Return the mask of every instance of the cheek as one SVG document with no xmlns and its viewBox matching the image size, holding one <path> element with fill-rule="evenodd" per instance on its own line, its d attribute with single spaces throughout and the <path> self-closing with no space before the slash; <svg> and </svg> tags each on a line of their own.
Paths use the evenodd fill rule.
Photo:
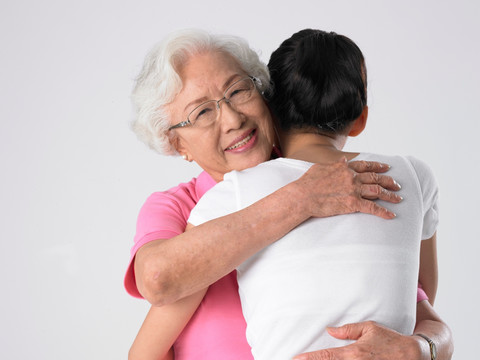
<svg viewBox="0 0 480 360">
<path fill-rule="evenodd" d="M 261 128 L 263 135 L 269 142 L 273 144 L 273 141 L 275 137 L 275 132 L 269 116 L 269 114 L 267 114 L 266 119 L 262 121 L 262 122 L 259 127 Z"/>
<path fill-rule="evenodd" d="M 270 112 L 267 106 L 262 106 L 261 111 L 259 111 L 259 117 L 258 115 L 259 121 L 259 125 L 262 129 L 263 130 L 266 137 L 270 138 L 274 131 L 273 130 L 273 123 L 272 121 Z"/>
</svg>

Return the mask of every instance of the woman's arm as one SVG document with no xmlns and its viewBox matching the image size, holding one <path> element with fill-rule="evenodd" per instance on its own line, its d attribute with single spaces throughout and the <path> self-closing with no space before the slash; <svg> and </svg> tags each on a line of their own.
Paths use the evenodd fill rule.
<svg viewBox="0 0 480 360">
<path fill-rule="evenodd" d="M 428 344 L 425 339 L 414 335 L 404 335 L 373 322 L 363 322 L 345 325 L 341 327 L 328 329 L 329 334 L 339 339 L 345 339 L 356 340 L 356 342 L 347 346 L 322 350 L 298 355 L 294 360 L 347 360 L 351 359 L 364 360 L 431 360 Z M 424 334 L 435 342 L 437 349 L 437 360 L 450 360 L 453 353 L 453 344 L 452 335 L 449 328 L 438 316 L 427 300 L 417 303 L 417 320 L 414 332 Z"/>
<path fill-rule="evenodd" d="M 357 212 L 368 213 L 388 219 L 395 217 L 393 213 L 366 199 L 382 199 L 395 203 L 402 201 L 400 197 L 387 190 L 398 190 L 399 186 L 390 177 L 371 173 L 357 173 L 365 170 L 383 172 L 389 170 L 386 165 L 368 162 L 359 162 L 347 163 L 343 161 L 332 164 L 316 164 L 300 178 L 247 208 L 227 216 L 203 224 L 187 232 L 172 238 L 153 241 L 140 248 L 135 257 L 134 268 L 137 287 L 142 295 L 153 305 L 159 306 L 171 303 L 205 288 L 230 272 L 246 259 L 283 236 L 299 224 L 311 217 L 322 217 Z"/>
<path fill-rule="evenodd" d="M 433 340 L 437 349 L 437 360 L 450 360 L 453 353 L 453 341 L 450 329 L 435 312 L 432 306 L 436 295 L 438 279 L 436 241 L 436 232 L 431 238 L 422 241 L 420 255 L 420 265 L 419 280 L 429 299 L 417 303 L 416 322 L 414 331 L 412 335 L 403 335 L 374 322 L 366 322 L 350 324 L 336 328 L 328 329 L 329 334 L 338 339 L 344 339 L 357 340 L 352 344 L 347 346 L 317 351 L 297 356 L 294 360 L 341 360 L 345 359 L 372 360 L 378 359 L 387 360 L 398 360 L 402 359 L 417 360 L 431 360 L 429 345 L 425 339 L 414 334 L 422 334 Z"/>
<path fill-rule="evenodd" d="M 129 352 L 128 360 L 174 360 L 172 347 L 175 341 L 196 310 L 208 289 L 204 290 L 180 300 L 175 303 L 161 307 L 156 307 L 152 306 L 145 319 Z"/>
<path fill-rule="evenodd" d="M 437 360 L 450 360 L 452 357 L 454 348 L 452 335 L 448 326 L 438 316 L 429 302 L 425 300 L 417 304 L 417 320 L 414 332 L 426 335 L 435 343 L 437 350 Z M 425 339 L 416 336 L 416 340 L 420 342 L 422 353 L 421 359 L 425 359 L 430 360 L 430 353 L 428 344 Z"/>
</svg>

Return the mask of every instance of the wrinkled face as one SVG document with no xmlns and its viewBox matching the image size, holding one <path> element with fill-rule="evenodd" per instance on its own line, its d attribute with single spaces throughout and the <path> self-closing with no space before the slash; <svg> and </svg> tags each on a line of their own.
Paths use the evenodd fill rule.
<svg viewBox="0 0 480 360">
<path fill-rule="evenodd" d="M 188 126 L 171 130 L 174 134 L 173 143 L 179 153 L 196 162 L 217 181 L 223 180 L 223 174 L 233 170 L 242 170 L 259 164 L 270 158 L 274 139 L 274 132 L 270 112 L 260 93 L 256 89 L 253 96 L 247 103 L 234 109 L 224 101 L 220 102 L 220 109 L 217 121 L 206 127 L 195 126 Z M 232 84 L 248 75 L 240 67 L 230 55 L 218 52 L 207 52 L 193 55 L 179 73 L 183 83 L 183 89 L 166 108 L 172 125 L 185 120 L 191 111 L 197 106 L 209 100 L 218 100 L 222 98 L 226 89 Z"/>
</svg>

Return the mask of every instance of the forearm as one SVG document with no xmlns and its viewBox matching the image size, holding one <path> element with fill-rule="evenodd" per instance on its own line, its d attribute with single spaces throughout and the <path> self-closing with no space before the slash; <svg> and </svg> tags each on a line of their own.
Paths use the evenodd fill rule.
<svg viewBox="0 0 480 360">
<path fill-rule="evenodd" d="M 161 305 L 174 302 L 199 290 L 208 286 L 230 272 L 246 259 L 283 236 L 293 228 L 307 219 L 309 215 L 304 206 L 304 202 L 294 184 L 290 184 L 245 209 L 200 225 L 174 238 L 155 241 L 145 245 L 137 253 L 135 263 L 135 271 L 138 288 L 144 297 L 154 305 Z"/>
<path fill-rule="evenodd" d="M 452 335 L 449 328 L 438 316 L 427 300 L 420 302 L 417 306 L 417 320 L 414 333 L 418 333 L 423 334 L 433 340 L 437 348 L 437 360 L 451 360 L 454 349 Z M 422 350 L 422 359 L 430 359 L 430 353 L 428 344 L 424 338 L 417 337 L 418 342 Z"/>
<path fill-rule="evenodd" d="M 169 360 L 174 358 L 172 347 L 174 343 L 192 317 L 202 300 L 207 290 L 208 289 L 204 289 L 175 303 L 160 307 L 156 307 L 152 306 L 145 319 L 141 327 L 129 352 L 129 360 Z"/>
<path fill-rule="evenodd" d="M 377 204 L 363 198 L 387 200 L 396 203 L 402 199 L 386 189 L 399 190 L 398 185 L 390 178 L 369 173 L 355 174 L 344 161 L 331 164 L 315 164 L 300 178 L 244 209 L 230 215 L 205 223 L 187 232 L 170 239 L 157 240 L 143 246 L 137 253 L 135 260 L 135 275 L 137 286 L 140 292 L 148 301 L 157 306 L 174 302 L 199 290 L 208 286 L 230 272 L 249 257 L 281 237 L 311 216 L 322 217 L 355 212 L 359 211 L 390 219 L 396 215 Z M 360 171 L 359 166 L 375 171 L 385 171 L 386 167 L 376 163 L 356 163 L 356 171 Z"/>
</svg>

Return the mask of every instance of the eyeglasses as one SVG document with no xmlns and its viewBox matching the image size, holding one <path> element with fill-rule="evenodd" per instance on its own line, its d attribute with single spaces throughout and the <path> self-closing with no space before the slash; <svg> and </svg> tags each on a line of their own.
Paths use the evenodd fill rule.
<svg viewBox="0 0 480 360">
<path fill-rule="evenodd" d="M 201 104 L 192 110 L 186 118 L 188 119 L 170 127 L 168 130 L 192 125 L 204 127 L 210 125 L 216 121 L 220 112 L 220 102 L 224 101 L 228 104 L 235 110 L 240 106 L 251 100 L 256 89 L 256 84 L 261 85 L 261 81 L 254 77 L 248 76 L 235 82 L 225 90 L 223 98 L 216 100 L 210 100 Z"/>
</svg>

